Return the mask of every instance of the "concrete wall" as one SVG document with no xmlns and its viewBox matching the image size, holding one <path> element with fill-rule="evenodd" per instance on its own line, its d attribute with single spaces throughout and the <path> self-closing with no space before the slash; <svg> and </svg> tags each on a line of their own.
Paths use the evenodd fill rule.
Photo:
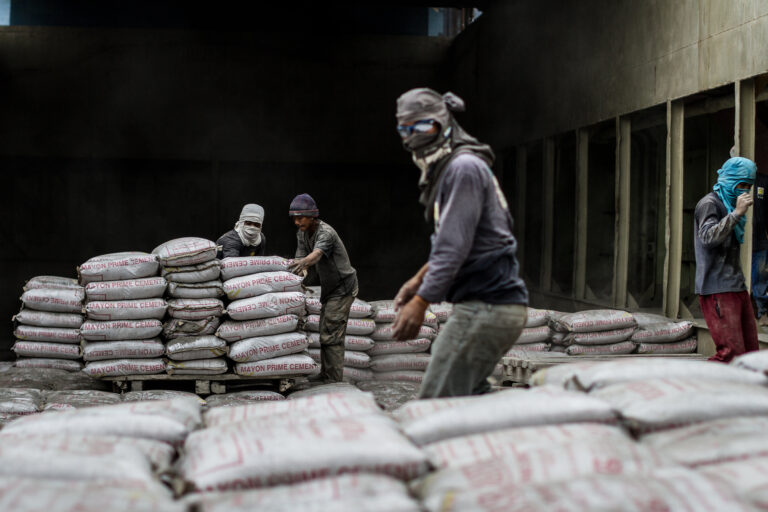
<svg viewBox="0 0 768 512">
<path fill-rule="evenodd" d="M 96 254 L 127 250 L 151 251 L 157 244 L 182 235 L 215 239 L 233 225 L 244 202 L 258 202 L 266 208 L 265 228 L 270 253 L 290 256 L 295 248 L 295 229 L 287 217 L 288 204 L 295 194 L 308 191 L 318 201 L 323 218 L 338 230 L 359 273 L 362 299 L 391 298 L 401 284 L 428 256 L 428 233 L 417 202 L 417 171 L 402 148 L 394 128 L 394 98 L 409 87 L 427 85 L 442 89 L 440 70 L 448 44 L 444 39 L 420 37 L 349 37 L 300 39 L 284 36 L 210 32 L 9 27 L 0 29 L 0 165 L 4 182 L 0 198 L 0 316 L 8 320 L 17 309 L 23 281 L 36 274 L 75 275 L 75 266 Z M 10 323 L 6 325 L 0 348 L 10 345 Z"/>
<path fill-rule="evenodd" d="M 452 52 L 453 87 L 467 99 L 477 134 L 497 147 L 505 147 L 588 125 L 768 71 L 768 3 L 763 0 L 592 0 L 566 2 L 549 0 L 534 2 L 496 2 L 458 38 Z"/>
</svg>

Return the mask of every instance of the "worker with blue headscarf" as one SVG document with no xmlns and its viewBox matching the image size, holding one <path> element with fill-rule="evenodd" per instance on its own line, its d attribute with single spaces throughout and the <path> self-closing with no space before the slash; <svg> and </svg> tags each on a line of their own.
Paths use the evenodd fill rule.
<svg viewBox="0 0 768 512">
<path fill-rule="evenodd" d="M 746 214 L 754 202 L 750 190 L 755 181 L 756 167 L 754 161 L 741 157 L 733 157 L 726 161 L 718 172 L 718 180 L 712 191 L 699 201 L 694 211 L 694 239 L 696 262 L 695 292 L 699 295 L 699 301 L 708 328 L 716 346 L 716 353 L 709 360 L 726 362 L 743 353 L 758 350 L 757 331 L 752 305 L 740 264 L 740 245 L 744 242 Z"/>
</svg>

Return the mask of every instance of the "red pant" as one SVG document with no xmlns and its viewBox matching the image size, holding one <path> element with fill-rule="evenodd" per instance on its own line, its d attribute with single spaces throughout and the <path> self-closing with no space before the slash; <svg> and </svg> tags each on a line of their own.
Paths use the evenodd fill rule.
<svg viewBox="0 0 768 512">
<path fill-rule="evenodd" d="M 729 362 L 736 356 L 759 349 L 757 337 L 757 330 L 751 300 L 747 291 L 731 292 L 699 296 L 700 305 L 708 328 L 716 346 L 717 352 L 709 359 L 713 361 Z"/>
</svg>

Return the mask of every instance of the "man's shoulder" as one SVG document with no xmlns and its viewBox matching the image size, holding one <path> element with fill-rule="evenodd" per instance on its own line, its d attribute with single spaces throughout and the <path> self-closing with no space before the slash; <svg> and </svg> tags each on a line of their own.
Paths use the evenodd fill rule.
<svg viewBox="0 0 768 512">
<path fill-rule="evenodd" d="M 452 181 L 458 178 L 465 179 L 484 181 L 491 177 L 489 176 L 490 170 L 486 162 L 481 158 L 470 152 L 462 152 L 453 158 L 448 164 L 445 171 L 445 176 L 448 181 Z"/>
<path fill-rule="evenodd" d="M 225 242 L 229 242 L 236 241 L 240 242 L 240 238 L 236 231 L 233 229 L 220 236 L 217 240 L 217 244 L 220 245 Z"/>
<path fill-rule="evenodd" d="M 333 227 L 327 223 L 323 221 L 319 221 L 318 234 L 322 233 L 326 235 L 334 237 L 338 237 L 337 233 Z"/>
<path fill-rule="evenodd" d="M 696 206 L 695 211 L 698 212 L 704 212 L 715 211 L 719 212 L 725 208 L 718 196 L 713 192 L 711 192 L 706 195 L 700 199 Z"/>
</svg>

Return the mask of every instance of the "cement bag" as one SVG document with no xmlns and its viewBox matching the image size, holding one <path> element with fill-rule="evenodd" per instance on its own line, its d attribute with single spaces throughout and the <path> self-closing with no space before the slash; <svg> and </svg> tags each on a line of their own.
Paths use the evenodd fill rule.
<svg viewBox="0 0 768 512">
<path fill-rule="evenodd" d="M 346 382 L 354 382 L 352 383 L 360 382 L 371 381 L 375 379 L 374 373 L 370 369 L 351 367 L 345 366 L 343 370 L 343 380 Z"/>
<path fill-rule="evenodd" d="M 699 467 L 731 460 L 740 460 L 756 457 L 768 457 L 768 438 L 764 435 L 768 428 L 768 417 L 756 416 L 744 416 L 723 418 L 699 423 L 685 427 L 676 428 L 646 435 L 641 438 L 642 443 L 658 451 L 677 463 L 690 467 Z"/>
<path fill-rule="evenodd" d="M 376 324 L 374 332 L 371 334 L 371 338 L 375 341 L 390 341 L 394 340 L 394 323 L 379 323 L 381 324 Z M 424 325 L 422 325 L 419 330 L 418 334 L 415 336 L 418 338 L 424 338 L 432 340 L 436 338 L 437 334 L 434 328 Z"/>
<path fill-rule="evenodd" d="M 283 356 L 254 362 L 237 363 L 235 366 L 235 373 L 244 376 L 250 376 L 262 378 L 271 377 L 307 376 L 319 374 L 320 368 L 308 355 L 287 355 Z"/>
<path fill-rule="evenodd" d="M 367 351 L 370 356 L 378 356 L 388 354 L 415 353 L 424 352 L 430 349 L 432 341 L 425 338 L 419 338 L 414 340 L 409 340 L 401 342 L 393 341 L 385 341 L 375 342 L 374 346 Z"/>
<path fill-rule="evenodd" d="M 547 325 L 550 318 L 550 311 L 528 307 L 527 310 L 527 318 L 525 326 L 527 328 L 532 328 L 539 327 Z"/>
<path fill-rule="evenodd" d="M 241 321 L 259 319 L 291 314 L 296 315 L 303 315 L 305 310 L 305 295 L 301 292 L 280 292 L 276 293 L 268 293 L 255 297 L 237 300 L 230 303 L 227 307 L 226 311 L 230 318 Z"/>
<path fill-rule="evenodd" d="M 410 382 L 421 383 L 424 377 L 424 371 L 418 370 L 396 370 L 398 371 L 374 372 L 374 379 L 377 381 L 400 382 Z"/>
<path fill-rule="evenodd" d="M 105 321 L 110 320 L 130 320 L 153 319 L 162 319 L 165 315 L 167 307 L 165 300 L 161 298 L 153 298 L 151 299 L 142 299 L 115 301 L 92 301 L 87 303 L 85 307 L 86 314 L 88 319 Z"/>
<path fill-rule="evenodd" d="M 80 283 L 84 285 L 93 282 L 127 280 L 148 277 L 157 275 L 159 266 L 156 256 L 142 252 L 119 252 L 93 257 L 77 268 Z"/>
<path fill-rule="evenodd" d="M 446 302 L 442 302 L 437 304 L 431 304 L 429 307 L 430 311 L 437 317 L 439 323 L 446 323 L 452 314 L 453 310 L 453 304 Z"/>
<path fill-rule="evenodd" d="M 368 368 L 371 364 L 371 358 L 364 352 L 345 351 L 344 360 L 344 367 L 359 368 L 363 369 Z M 321 348 L 307 350 L 310 356 L 316 363 L 321 364 Z"/>
<path fill-rule="evenodd" d="M 503 456 L 524 454 L 529 450 L 550 447 L 587 443 L 598 439 L 606 444 L 625 444 L 633 441 L 621 428 L 597 423 L 574 423 L 568 424 L 506 429 L 474 435 L 452 438 L 426 445 L 422 448 L 428 456 L 432 465 L 436 468 L 457 468 L 476 464 Z"/>
<path fill-rule="evenodd" d="M 15 352 L 17 356 L 28 357 L 60 358 L 63 359 L 79 359 L 82 355 L 82 350 L 80 344 L 68 344 L 17 340 L 12 347 L 11 350 Z"/>
<path fill-rule="evenodd" d="M 76 289 L 33 289 L 25 291 L 20 298 L 25 307 L 35 310 L 62 313 L 73 313 L 78 314 L 82 312 L 83 302 L 85 295 L 83 287 Z"/>
<path fill-rule="evenodd" d="M 629 439 L 619 442 L 607 443 L 599 439 L 591 439 L 579 443 L 536 447 L 517 453 L 508 454 L 465 466 L 445 469 L 429 475 L 415 485 L 415 494 L 426 501 L 433 497 L 443 496 L 447 493 L 459 491 L 493 491 L 523 485 L 550 483 L 586 476 L 613 475 L 635 475 L 639 478 L 650 475 L 660 466 L 673 465 L 652 449 L 635 443 Z M 496 476 L 496 478 L 478 478 L 479 474 Z"/>
<path fill-rule="evenodd" d="M 768 415 L 768 389 L 762 386 L 739 384 L 723 381 L 670 377 L 643 381 L 631 381 L 610 386 L 589 393 L 610 404 L 621 416 L 625 424 L 635 432 L 641 433 L 727 417 Z"/>
<path fill-rule="evenodd" d="M 321 384 L 316 384 L 310 383 L 309 387 L 291 392 L 287 397 L 287 399 L 291 400 L 324 394 L 347 394 L 359 395 L 363 393 L 358 387 L 347 382 L 333 382 L 335 383 Z"/>
<path fill-rule="evenodd" d="M 394 412 L 394 416 L 400 423 L 405 433 L 420 446 L 450 438 L 475 434 L 508 428 L 582 422 L 609 422 L 615 420 L 615 415 L 611 406 L 603 400 L 582 393 L 540 388 L 541 392 L 537 390 L 521 391 L 506 391 L 470 398 L 421 400 L 409 403 Z"/>
<path fill-rule="evenodd" d="M 107 435 L 158 440 L 177 445 L 185 439 L 189 433 L 201 424 L 200 403 L 186 399 L 133 402 L 113 405 L 87 408 L 53 414 L 39 414 L 17 420 L 3 429 L 3 434 L 30 434 L 51 435 L 56 434 Z"/>
<path fill-rule="evenodd" d="M 420 353 L 412 354 L 393 354 L 376 356 L 370 359 L 370 367 L 375 372 L 384 372 L 404 370 L 425 370 L 429 364 L 430 358 L 430 354 Z"/>
<path fill-rule="evenodd" d="M 290 272 L 280 271 L 282 272 L 269 272 L 238 277 L 228 280 L 223 283 L 224 290 L 228 298 L 232 300 L 254 297 L 268 293 L 283 292 L 296 292 L 301 291 L 302 287 L 301 285 L 303 278 Z"/>
<path fill-rule="evenodd" d="M 20 340 L 43 342 L 51 342 L 69 344 L 79 344 L 82 338 L 80 329 L 41 327 L 22 325 L 17 325 L 13 333 L 16 338 Z"/>
<path fill-rule="evenodd" d="M 210 299 L 171 299 L 167 301 L 168 307 L 168 313 L 170 317 L 185 320 L 199 320 L 214 316 L 221 316 L 224 310 L 224 305 L 222 301 L 218 299 L 208 298 Z"/>
<path fill-rule="evenodd" d="M 189 337 L 182 337 L 168 343 L 166 349 L 166 353 L 169 358 L 175 361 L 184 361 L 214 358 L 228 354 L 228 347 L 226 341 L 215 336 L 209 336 Z"/>
<path fill-rule="evenodd" d="M 96 342 L 86 343 L 83 352 L 83 359 L 86 361 L 96 361 L 110 359 L 137 358 L 157 358 L 165 355 L 165 346 L 158 337 L 153 339 L 100 342 Z"/>
<path fill-rule="evenodd" d="M 766 373 L 768 370 L 768 351 L 755 351 L 738 356 L 732 360 L 730 364 L 735 367 L 757 372 Z"/>
<path fill-rule="evenodd" d="M 551 326 L 554 330 L 564 332 L 585 332 L 608 331 L 633 327 L 636 327 L 636 323 L 633 317 L 630 313 L 624 311 L 605 309 L 599 310 L 590 310 L 567 314 L 557 317 L 553 317 L 550 321 Z"/>
<path fill-rule="evenodd" d="M 192 320 L 170 319 L 163 324 L 162 332 L 165 339 L 170 340 L 176 339 L 180 337 L 210 335 L 214 334 L 220 325 L 220 317 L 207 317 L 199 320 Z"/>
<path fill-rule="evenodd" d="M 86 297 L 91 301 L 114 301 L 151 298 L 163 296 L 166 290 L 167 282 L 165 278 L 161 277 L 144 278 L 114 281 L 94 282 L 89 283 L 85 288 Z"/>
<path fill-rule="evenodd" d="M 184 361 L 168 361 L 166 368 L 167 373 L 171 375 L 216 375 L 226 373 L 228 368 L 225 358 L 216 358 L 214 359 L 186 360 Z"/>
<path fill-rule="evenodd" d="M 711 480 L 716 481 L 735 492 L 743 497 L 748 494 L 768 490 L 768 457 L 763 456 L 742 460 L 716 463 L 697 468 L 697 473 Z M 760 510 L 765 509 L 758 506 Z"/>
<path fill-rule="evenodd" d="M 18 358 L 14 364 L 16 368 L 54 369 L 57 370 L 62 370 L 70 372 L 78 372 L 83 369 L 83 364 L 81 362 L 74 360 L 66 360 L 54 358 Z"/>
<path fill-rule="evenodd" d="M 55 276 L 42 275 L 31 278 L 25 284 L 23 288 L 24 291 L 35 289 L 79 289 L 83 287 L 78 283 L 77 279 Z"/>
<path fill-rule="evenodd" d="M 561 344 L 566 345 L 576 344 L 581 345 L 606 345 L 621 342 L 629 340 L 636 328 L 630 327 L 630 328 L 611 330 L 592 332 L 574 333 L 570 333 L 563 337 Z"/>
<path fill-rule="evenodd" d="M 375 301 L 370 304 L 372 310 L 373 318 L 376 323 L 394 323 L 397 317 L 397 313 L 394 308 L 394 301 Z M 429 308 L 425 313 L 424 324 L 436 330 L 439 322 L 437 317 Z"/>
<path fill-rule="evenodd" d="M 217 336 L 224 339 L 229 342 L 237 341 L 249 338 L 279 334 L 295 331 L 298 324 L 298 317 L 295 315 L 284 315 L 277 317 L 264 319 L 243 321 L 227 321 L 223 322 L 216 332 Z"/>
<path fill-rule="evenodd" d="M 220 281 L 221 273 L 220 262 L 214 259 L 200 264 L 185 266 L 166 266 L 162 268 L 161 275 L 170 282 L 189 284 L 200 283 L 214 281 Z"/>
<path fill-rule="evenodd" d="M 358 318 L 348 318 L 347 325 L 346 334 L 356 336 L 369 336 L 374 332 L 376 325 L 372 319 Z"/>
<path fill-rule="evenodd" d="M 349 318 L 367 318 L 373 316 L 373 307 L 368 303 L 359 299 L 355 298 L 350 308 Z M 307 295 L 306 298 L 306 303 L 307 313 L 312 314 L 319 315 L 321 311 L 322 307 L 319 296 Z"/>
<path fill-rule="evenodd" d="M 636 352 L 640 354 L 684 354 L 696 352 L 698 346 L 696 337 L 692 337 L 682 341 L 659 343 L 638 343 Z"/>
<path fill-rule="evenodd" d="M 52 411 L 72 410 L 80 408 L 114 404 L 121 402 L 121 395 L 97 390 L 66 390 L 64 391 L 44 391 L 43 396 L 44 402 L 43 411 L 54 410 Z M 0 444 L 4 439 L 0 438 Z"/>
<path fill-rule="evenodd" d="M 610 355 L 627 354 L 632 353 L 635 349 L 635 345 L 631 340 L 622 342 L 605 345 L 582 345 L 574 344 L 567 347 L 564 351 L 569 355 Z"/>
<path fill-rule="evenodd" d="M 88 362 L 83 371 L 90 376 L 96 378 L 132 375 L 149 375 L 153 374 L 164 373 L 166 369 L 165 364 L 162 359 L 116 359 L 114 360 L 108 360 Z"/>
<path fill-rule="evenodd" d="M 334 388 L 334 392 L 320 393 L 284 401 L 272 401 L 245 405 L 223 409 L 208 410 L 205 414 L 205 423 L 207 427 L 226 427 L 239 422 L 247 422 L 253 426 L 261 426 L 330 419 L 340 419 L 370 415 L 380 415 L 381 411 L 373 398 L 370 394 L 348 389 L 351 386 L 344 386 L 344 392 L 338 392 L 338 383 Z M 319 386 L 312 391 L 321 390 L 328 386 Z"/>
<path fill-rule="evenodd" d="M 574 375 L 573 383 L 579 389 L 588 391 L 618 383 L 649 380 L 658 378 L 675 377 L 747 384 L 764 385 L 768 384 L 768 378 L 762 375 L 757 374 L 731 366 L 712 362 L 668 359 L 661 358 L 639 359 L 607 362 L 592 366 L 582 367 Z"/>
<path fill-rule="evenodd" d="M 206 239 L 195 237 L 184 237 L 171 240 L 160 245 L 151 252 L 157 256 L 158 260 L 163 267 L 173 267 L 195 265 L 216 259 L 216 243 Z"/>
<path fill-rule="evenodd" d="M 11 320 L 21 324 L 42 327 L 62 328 L 73 329 L 78 329 L 84 321 L 84 317 L 80 314 L 70 313 L 57 313 L 31 310 L 29 309 L 21 309 Z"/>
<path fill-rule="evenodd" d="M 505 357 L 525 357 L 525 352 L 546 352 L 550 350 L 551 344 L 544 342 L 540 342 L 538 343 L 531 343 L 519 345 L 516 344 L 512 346 L 512 348 L 505 353 Z"/>
<path fill-rule="evenodd" d="M 250 422 L 243 422 L 223 428 L 207 429 L 192 433 L 185 443 L 185 456 L 180 463 L 180 472 L 185 480 L 191 482 L 196 490 L 226 490 L 264 487 L 305 481 L 320 475 L 334 476 L 345 473 L 359 473 L 364 472 L 391 475 L 404 481 L 424 474 L 428 469 L 426 458 L 421 452 L 399 433 L 395 424 L 389 418 L 378 416 L 324 420 L 309 419 L 307 423 L 254 427 Z M 297 402 L 287 401 L 276 404 Z"/>
<path fill-rule="evenodd" d="M 312 479 L 306 482 L 288 486 L 276 486 L 258 490 L 240 491 L 225 493 L 208 493 L 189 495 L 185 502 L 199 512 L 251 512 L 255 510 L 268 510 L 272 512 L 293 512 L 297 511 L 312 512 L 332 511 L 337 512 L 420 512 L 420 507 L 410 496 L 404 483 L 387 476 L 362 473 L 344 475 L 336 477 Z"/>
<path fill-rule="evenodd" d="M 632 341 L 647 343 L 665 343 L 677 341 L 685 339 L 691 336 L 694 332 L 694 327 L 692 322 L 688 321 L 683 321 L 677 322 L 666 318 L 665 321 L 653 323 L 644 323 L 631 337 Z"/>
<path fill-rule="evenodd" d="M 177 390 L 145 390 L 141 391 L 133 391 L 123 394 L 123 402 L 152 401 L 160 401 L 178 399 L 183 399 L 190 400 L 202 406 L 207 404 L 207 401 L 202 398 L 195 393 Z"/>
<path fill-rule="evenodd" d="M 549 340 L 551 335 L 551 329 L 546 325 L 541 325 L 543 326 L 528 328 L 524 328 L 521 333 L 516 342 L 516 345 L 535 343 L 544 342 Z"/>
<path fill-rule="evenodd" d="M 33 414 L 42 410 L 43 402 L 43 397 L 41 392 L 37 389 L 21 388 L 2 388 L 0 391 L 0 413 L 4 414 L 25 415 Z"/>
<path fill-rule="evenodd" d="M 373 340 L 367 337 L 361 336 L 354 336 L 346 335 L 344 342 L 345 350 L 356 351 L 369 351 L 375 344 Z M 309 348 L 321 348 L 319 332 L 311 332 L 307 335 L 309 342 Z"/>
<path fill-rule="evenodd" d="M 248 275 L 270 272 L 287 271 L 291 261 L 279 256 L 251 256 L 247 257 L 230 257 L 220 260 L 222 280 L 228 280 L 237 277 Z"/>
<path fill-rule="evenodd" d="M 83 339 L 90 341 L 133 340 L 137 340 L 154 338 L 162 332 L 163 328 L 163 324 L 158 319 L 147 319 L 145 320 L 128 320 L 104 321 L 86 320 L 81 326 L 80 331 Z"/>
<path fill-rule="evenodd" d="M 245 363 L 258 361 L 291 354 L 302 352 L 307 348 L 308 344 L 306 336 L 300 332 L 291 332 L 281 334 L 249 338 L 233 343 L 229 352 L 229 358 L 237 362 Z"/>
<path fill-rule="evenodd" d="M 490 489 L 486 488 L 435 495 L 425 502 L 424 506 L 427 511 L 456 512 L 472 511 L 479 512 L 523 510 L 533 512 L 544 512 L 556 510 L 560 512 L 611 511 L 633 512 L 664 511 L 676 512 L 691 511 L 730 511 L 745 512 L 755 509 L 735 495 L 733 491 L 693 471 L 681 468 L 660 468 L 652 475 L 607 475 L 589 476 L 564 480 L 557 482 Z M 479 480 L 488 477 L 484 474 L 474 477 Z"/>
<path fill-rule="evenodd" d="M 385 411 L 391 411 L 401 406 L 405 403 L 416 399 L 420 388 L 420 384 L 415 382 L 405 382 L 377 381 L 374 380 L 370 381 L 361 381 L 356 383 L 356 387 L 361 390 L 370 392 L 374 394 L 376 401 Z"/>
<path fill-rule="evenodd" d="M 248 390 L 222 394 L 210 395 L 206 401 L 209 408 L 216 407 L 229 407 L 250 404 L 257 402 L 283 400 L 286 398 L 281 394 L 273 391 L 263 390 Z"/>
<path fill-rule="evenodd" d="M 179 283 L 173 282 L 168 285 L 168 295 L 175 298 L 187 298 L 191 299 L 210 298 L 217 298 L 224 295 L 223 286 L 221 281 L 209 281 L 198 283 Z"/>
</svg>

